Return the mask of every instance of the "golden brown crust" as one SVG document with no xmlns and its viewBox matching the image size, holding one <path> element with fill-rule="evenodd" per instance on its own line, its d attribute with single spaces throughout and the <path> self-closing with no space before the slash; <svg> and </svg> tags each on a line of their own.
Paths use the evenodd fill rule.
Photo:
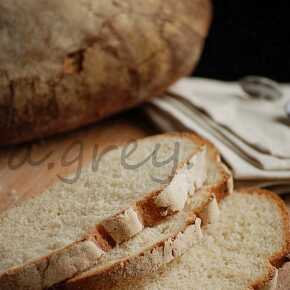
<svg viewBox="0 0 290 290">
<path fill-rule="evenodd" d="M 215 194 L 218 201 L 220 201 L 227 195 L 233 192 L 233 178 L 231 173 L 227 166 L 221 162 L 221 158 L 219 153 L 216 148 L 210 141 L 203 139 L 195 134 L 186 132 L 181 132 L 183 133 L 167 133 L 170 134 L 182 134 L 183 136 L 193 140 L 194 143 L 200 145 L 198 146 L 202 146 L 206 145 L 208 149 L 208 153 L 211 155 L 211 159 L 216 161 L 219 169 L 223 176 L 222 178 L 222 182 L 221 182 L 213 187 L 212 190 Z"/>
<path fill-rule="evenodd" d="M 117 112 L 137 105 L 152 97 L 159 95 L 178 79 L 190 73 L 200 57 L 211 19 L 211 6 L 209 0 L 154 1 L 142 2 L 149 12 L 140 14 L 137 2 L 127 0 L 123 1 L 108 0 L 108 5 L 120 5 L 120 14 L 115 17 L 103 16 L 102 28 L 96 26 L 96 35 L 91 35 L 81 47 L 72 52 L 68 51 L 62 61 L 62 70 L 56 72 L 48 77 L 43 78 L 41 74 L 24 76 L 15 78 L 12 73 L 6 70 L 0 65 L 0 145 L 13 144 L 45 137 L 77 128 L 94 122 Z M 130 10 L 122 11 L 124 4 L 131 5 Z M 131 17 L 135 13 L 140 17 Z M 16 72 L 21 76 L 25 73 Z M 154 14 L 158 10 L 158 17 Z"/>
<path fill-rule="evenodd" d="M 43 271 L 34 269 L 42 269 L 43 265 L 50 264 L 50 262 L 55 256 L 62 257 L 62 252 L 65 256 L 76 248 L 80 248 L 86 242 L 91 241 L 96 245 L 98 249 L 102 250 L 104 253 L 109 251 L 116 246 L 116 242 L 108 232 L 102 225 L 102 221 L 95 229 L 93 232 L 88 233 L 88 235 L 81 240 L 75 242 L 63 249 L 53 252 L 50 256 L 42 257 L 21 267 L 18 267 L 10 270 L 5 273 L 0 275 L 0 286 L 1 286 L 9 281 L 11 290 L 23 277 L 30 275 L 31 269 L 37 273 L 39 281 L 45 278 L 45 274 Z M 144 199 L 140 200 L 135 204 L 132 204 L 130 208 L 132 208 L 137 211 L 144 223 L 144 227 L 152 226 L 156 225 L 166 218 L 166 216 L 161 214 L 162 209 L 157 208 L 153 201 L 156 196 L 160 192 L 154 192 L 147 195 Z M 146 138 L 144 139 L 161 138 L 159 137 L 166 138 L 175 137 L 186 138 L 193 141 L 198 147 L 201 147 L 208 143 L 196 135 L 187 133 L 169 133 Z M 218 186 L 213 188 L 213 190 L 224 190 L 223 193 L 216 195 L 223 196 L 226 192 L 226 174 L 223 178 Z M 210 152 L 213 154 L 212 159 L 217 161 L 220 166 L 220 160 L 217 151 L 211 146 Z M 84 259 L 84 263 L 87 268 L 93 265 L 96 261 L 91 261 L 91 254 L 89 257 Z M 109 218 L 118 216 L 125 212 L 128 208 L 121 211 L 117 214 Z M 207 205 L 207 201 L 196 210 L 197 213 L 203 207 Z M 72 277 L 71 273 L 67 276 L 65 279 Z M 196 152 L 195 151 L 189 158 L 189 161 Z M 183 166 L 185 163 L 180 164 L 179 168 Z M 192 221 L 192 216 L 189 216 L 189 220 Z M 220 172 L 223 172 L 222 168 Z M 153 215 L 149 217 L 151 213 Z M 88 263 L 92 263 L 89 266 Z M 39 289 L 38 287 L 33 289 Z M 232 177 L 229 176 L 228 179 Z"/>
<path fill-rule="evenodd" d="M 179 256 L 189 248 L 179 249 L 174 246 L 174 242 L 184 234 L 194 222 L 195 218 L 194 216 L 188 218 L 187 225 L 178 233 L 173 235 L 168 239 L 164 240 L 136 255 L 129 258 L 126 258 L 116 263 L 105 268 L 96 276 L 85 276 L 75 281 L 72 279 L 65 284 L 56 286 L 55 289 L 80 290 L 80 289 L 93 290 L 102 290 L 109 289 L 121 279 L 133 279 L 144 275 L 144 273 L 151 273 L 159 269 L 165 262 L 167 263 L 173 260 L 177 256 Z M 187 239 L 190 245 L 194 240 L 191 234 Z M 165 257 L 165 253 L 170 253 L 170 257 Z M 178 254 L 174 251 L 181 251 Z"/>
<path fill-rule="evenodd" d="M 144 253 L 142 253 L 136 257 L 132 256 L 111 265 L 95 273 L 91 273 L 80 278 L 69 280 L 66 284 L 58 285 L 58 289 L 106 289 L 110 283 L 114 284 L 120 277 L 128 279 L 143 275 L 150 272 L 155 271 L 161 266 L 157 259 L 144 269 L 142 263 L 146 263 L 146 256 L 143 262 L 138 259 L 138 256 L 144 256 Z M 232 189 L 231 185 L 232 183 L 232 177 L 230 173 L 226 171 L 220 161 L 220 159 L 214 146 L 210 143 L 202 139 L 195 135 L 188 133 L 169 133 L 169 135 L 173 135 L 178 134 L 190 139 L 201 146 L 206 144 L 210 148 L 210 152 L 216 161 L 220 164 L 223 175 L 220 183 L 214 186 L 207 188 L 208 191 L 216 196 L 219 201 L 223 199 L 227 194 L 231 193 Z M 202 217 L 202 211 L 208 206 L 213 196 L 208 196 L 208 198 L 197 208 L 190 214 L 197 215 Z M 137 270 L 139 266 L 144 270 L 140 272 L 131 270 L 134 266 Z M 153 246 L 151 250 L 152 250 L 159 246 Z M 165 243 L 167 241 L 162 241 L 161 243 Z M 106 284 L 106 288 L 104 285 L 104 280 Z"/>
<path fill-rule="evenodd" d="M 285 245 L 281 251 L 273 256 L 269 259 L 271 264 L 276 267 L 280 267 L 285 258 L 290 251 L 290 234 L 289 230 L 290 224 L 290 217 L 289 212 L 285 203 L 278 195 L 270 191 L 264 189 L 250 188 L 246 188 L 239 191 L 240 192 L 251 193 L 256 195 L 267 196 L 271 199 L 273 200 L 280 210 L 281 215 L 283 219 L 283 229 Z"/>
<path fill-rule="evenodd" d="M 259 290 L 263 289 L 263 287 L 267 286 L 270 281 L 272 280 L 275 273 L 275 269 L 269 262 L 268 272 L 267 274 L 262 277 L 261 277 L 258 279 L 253 283 L 249 287 L 250 290 Z"/>
<path fill-rule="evenodd" d="M 289 252 L 290 248 L 289 243 L 290 241 L 289 224 L 290 223 L 289 214 L 286 206 L 282 199 L 274 193 L 269 191 L 255 188 L 248 188 L 238 191 L 245 194 L 253 194 L 257 195 L 266 196 L 274 202 L 278 207 L 283 220 L 284 236 L 285 244 L 280 251 L 273 256 L 269 258 L 268 267 L 268 273 L 259 278 L 254 282 L 246 289 L 251 290 L 256 290 L 261 289 L 265 286 L 271 281 L 274 276 L 276 269 L 274 266 L 279 267 L 280 263 Z M 127 274 L 125 269 L 130 261 L 129 259 L 122 261 L 122 263 L 113 265 L 113 267 L 106 269 L 98 275 L 86 276 L 82 279 L 74 281 L 73 279 L 71 283 L 63 285 L 59 285 L 57 289 L 78 290 L 82 289 L 101 290 L 106 289 L 110 289 L 110 283 L 114 284 L 122 275 L 129 281 L 131 276 L 136 279 L 140 274 L 136 273 L 131 273 Z M 117 273 L 116 278 L 114 275 Z M 154 271 L 158 270 L 154 268 Z M 138 264 L 134 265 L 137 267 Z"/>
<path fill-rule="evenodd" d="M 276 194 L 270 191 L 262 189 L 258 189 L 253 187 L 249 188 L 245 188 L 238 191 L 246 194 L 252 194 L 264 196 L 268 196 L 278 207 L 280 211 L 283 221 L 283 227 L 284 239 L 285 243 L 281 251 L 269 258 L 269 269 L 268 274 L 260 278 L 256 281 L 250 285 L 249 289 L 260 289 L 269 283 L 273 277 L 275 272 L 275 268 L 279 268 L 290 250 L 290 234 L 289 230 L 290 222 L 290 217 L 289 212 L 286 205 L 282 199 Z"/>
</svg>

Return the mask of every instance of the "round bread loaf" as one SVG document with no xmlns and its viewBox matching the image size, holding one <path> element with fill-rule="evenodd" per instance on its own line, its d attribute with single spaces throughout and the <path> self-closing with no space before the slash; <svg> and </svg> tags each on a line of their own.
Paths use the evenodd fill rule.
<svg viewBox="0 0 290 290">
<path fill-rule="evenodd" d="M 64 0 L 25 0 L 2 0 L 0 4 L 0 144 L 14 144 L 70 130 L 93 122 L 114 113 L 136 105 L 151 97 L 161 94 L 166 88 L 179 78 L 190 73 L 199 59 L 208 30 L 211 17 L 211 9 L 210 0 Z"/>
</svg>

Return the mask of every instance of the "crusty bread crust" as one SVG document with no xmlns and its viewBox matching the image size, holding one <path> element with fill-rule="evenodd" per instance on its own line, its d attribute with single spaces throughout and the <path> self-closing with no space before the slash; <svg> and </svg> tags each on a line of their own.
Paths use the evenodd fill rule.
<svg viewBox="0 0 290 290">
<path fill-rule="evenodd" d="M 190 210 L 188 218 L 188 225 L 178 233 L 173 233 L 172 236 L 147 249 L 136 255 L 125 258 L 105 267 L 101 270 L 95 272 L 91 271 L 86 272 L 75 278 L 69 280 L 63 284 L 58 285 L 53 289 L 62 290 L 79 290 L 83 289 L 90 290 L 104 290 L 109 289 L 115 285 L 119 281 L 123 279 L 131 280 L 157 271 L 161 267 L 184 254 L 189 249 L 190 249 L 196 240 L 202 238 L 202 232 L 200 228 L 195 227 L 194 221 L 194 213 Z M 207 207 L 214 196 L 213 195 L 203 202 L 203 207 Z M 197 220 L 201 222 L 201 218 Z"/>
<path fill-rule="evenodd" d="M 280 252 L 269 258 L 271 264 L 275 267 L 279 268 L 290 251 L 290 234 L 289 230 L 290 226 L 290 215 L 286 205 L 284 201 L 276 194 L 270 191 L 263 189 L 259 189 L 251 187 L 249 188 L 245 188 L 241 190 L 238 192 L 266 196 L 274 202 L 280 210 L 280 213 L 282 217 L 284 222 L 283 224 L 283 228 L 284 238 L 285 244 L 283 248 Z"/>
<path fill-rule="evenodd" d="M 127 257 L 126 259 L 117 262 L 97 272 L 80 275 L 79 277 L 70 280 L 63 284 L 56 287 L 58 289 L 65 289 L 70 290 L 79 289 L 87 289 L 85 290 L 94 289 L 109 289 L 109 285 L 114 285 L 118 280 L 126 278 L 126 279 L 135 278 L 143 275 L 147 273 L 153 272 L 169 261 L 164 259 L 163 250 L 164 245 L 170 243 L 174 237 L 171 237 L 167 240 L 163 241 L 157 245 L 153 246 L 150 250 L 143 252 L 136 256 Z M 192 139 L 197 144 L 207 144 L 209 155 L 210 153 L 213 161 L 215 159 L 223 175 L 219 184 L 203 189 L 212 194 L 202 202 L 199 208 L 195 208 L 192 213 L 204 219 L 204 211 L 209 205 L 209 204 L 215 196 L 219 202 L 221 200 L 227 195 L 233 191 L 233 181 L 232 176 L 226 166 L 221 163 L 220 158 L 214 146 L 207 141 L 205 141 L 195 135 L 187 133 L 183 133 L 183 136 L 186 136 Z M 175 255 L 171 260 L 180 255 L 190 248 L 191 244 L 190 241 L 191 237 L 189 235 L 189 240 L 186 238 L 186 243 L 188 247 L 180 248 L 180 252 L 172 246 L 170 250 L 181 253 L 179 255 Z"/>
<path fill-rule="evenodd" d="M 290 251 L 290 234 L 289 230 L 290 224 L 290 217 L 289 212 L 286 205 L 282 199 L 276 194 L 270 191 L 251 187 L 252 188 L 246 188 L 238 191 L 247 194 L 253 194 L 257 195 L 266 196 L 274 202 L 280 210 L 281 217 L 283 218 L 283 227 L 284 239 L 285 243 L 281 250 L 271 257 L 269 257 L 268 269 L 269 269 L 267 274 L 253 282 L 249 287 L 250 290 L 260 290 L 264 287 L 267 286 L 274 276 L 277 268 L 279 268 L 287 255 Z"/>
<path fill-rule="evenodd" d="M 274 277 L 278 268 L 279 268 L 285 259 L 285 258 L 290 251 L 290 234 L 289 230 L 290 226 L 290 216 L 285 203 L 278 195 L 270 191 L 262 189 L 258 189 L 254 187 L 249 187 L 247 188 L 239 189 L 239 193 L 260 195 L 269 197 L 278 207 L 280 209 L 280 213 L 283 219 L 283 227 L 284 239 L 285 243 L 281 250 L 277 253 L 271 257 L 269 257 L 268 268 L 268 273 L 259 278 L 250 285 L 246 290 L 275 290 L 277 287 L 269 288 L 269 285 Z"/>
<path fill-rule="evenodd" d="M 146 273 L 151 273 L 157 270 L 162 266 L 170 262 L 183 254 L 192 246 L 196 239 L 200 239 L 202 235 L 199 224 L 196 225 L 192 222 L 188 222 L 188 225 L 178 233 L 173 234 L 169 239 L 162 241 L 139 254 L 122 260 L 117 263 L 104 268 L 102 272 L 97 274 L 85 275 L 76 280 L 72 279 L 63 285 L 59 285 L 56 289 L 63 289 L 77 290 L 84 289 L 89 290 L 94 289 L 103 290 L 108 289 L 117 283 L 121 279 L 131 279 L 142 276 Z"/>
<path fill-rule="evenodd" d="M 180 77 L 190 74 L 200 57 L 211 20 L 211 6 L 209 0 L 180 0 L 156 1 L 105 0 L 74 2 L 67 0 L 61 2 L 54 0 L 40 6 L 35 0 L 28 0 L 22 13 L 18 18 L 20 0 L 12 4 L 7 1 L 0 5 L 0 18 L 3 19 L 4 39 L 0 44 L 0 145 L 17 143 L 45 137 L 77 128 L 94 122 L 117 112 L 137 105 L 152 97 L 159 95 Z M 33 34 L 34 40 L 30 42 L 31 30 L 37 27 Z M 52 18 L 41 16 L 45 13 Z"/>
<path fill-rule="evenodd" d="M 114 247 L 118 241 L 114 240 L 112 236 L 104 226 L 104 221 L 96 226 L 96 230 L 90 233 L 81 240 L 74 243 L 64 248 L 54 252 L 50 256 L 43 257 L 19 267 L 11 269 L 0 275 L 0 283 L 1 289 L 25 289 L 26 282 L 31 289 L 42 289 L 63 281 L 70 278 L 94 265 L 99 258 Z M 153 226 L 161 222 L 169 215 L 174 213 L 169 211 L 164 215 L 164 209 L 156 206 L 154 201 L 161 191 L 149 194 L 144 198 L 117 214 L 109 218 L 106 222 L 115 220 L 122 216 L 129 210 L 135 212 L 138 217 L 139 222 L 142 223 L 142 229 L 149 226 Z M 226 171 L 220 161 L 220 158 L 217 152 L 211 144 L 195 135 L 187 133 L 169 133 L 152 137 L 155 138 L 168 138 L 177 136 L 181 138 L 191 139 L 200 148 L 207 146 L 212 159 L 216 161 L 223 175 L 219 184 L 215 185 L 211 190 L 216 193 L 217 198 L 220 199 L 228 192 L 228 184 L 232 184 L 232 178 L 229 172 Z M 198 150 L 193 152 L 189 159 L 179 164 L 176 172 L 186 166 L 188 161 L 193 158 Z M 136 234 L 135 230 L 131 231 L 129 226 L 129 233 L 123 241 L 129 239 Z M 209 200 L 194 212 L 198 213 L 208 204 Z M 126 220 L 130 225 L 135 223 L 134 217 Z M 150 136 L 144 139 L 153 139 Z M 176 174 L 171 177 L 171 181 Z"/>
<path fill-rule="evenodd" d="M 277 268 L 276 267 L 280 265 L 280 263 L 289 252 L 290 249 L 289 244 L 290 240 L 289 225 L 290 222 L 289 215 L 287 208 L 284 202 L 275 194 L 269 191 L 253 188 L 246 188 L 248 189 L 239 190 L 239 193 L 248 194 L 253 194 L 267 197 L 275 203 L 280 210 L 280 213 L 283 221 L 284 245 L 280 250 L 271 257 L 269 257 L 269 261 L 266 262 L 268 266 L 268 270 L 265 274 L 249 284 L 245 290 L 273 290 L 276 288 L 269 288 L 271 281 L 274 277 L 277 272 Z M 128 275 L 124 269 L 128 266 L 125 261 L 123 272 L 119 268 L 119 273 L 114 277 L 116 270 L 115 266 L 110 270 L 106 269 L 106 271 L 97 279 L 93 277 L 88 277 L 84 276 L 83 279 L 78 280 L 74 283 L 69 283 L 66 285 L 61 285 L 56 289 L 77 290 L 85 289 L 88 290 L 101 290 L 108 289 L 112 288 L 117 281 L 117 276 L 119 280 L 120 279 L 126 278 L 126 281 L 130 282 L 131 277 L 133 283 L 140 273 L 138 273 L 138 264 L 134 264 L 130 269 L 130 273 Z M 142 263 L 142 258 L 137 262 Z M 152 271 L 156 271 L 156 269 L 152 267 Z M 146 273 L 148 270 L 146 268 Z M 143 272 L 141 275 L 145 274 Z"/>
</svg>

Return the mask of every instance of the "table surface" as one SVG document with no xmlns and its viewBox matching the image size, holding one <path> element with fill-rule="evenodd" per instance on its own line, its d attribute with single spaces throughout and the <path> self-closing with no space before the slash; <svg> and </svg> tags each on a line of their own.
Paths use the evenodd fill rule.
<svg viewBox="0 0 290 290">
<path fill-rule="evenodd" d="M 141 110 L 136 109 L 99 123 L 74 132 L 51 138 L 30 144 L 0 149 L 0 213 L 26 199 L 35 196 L 43 191 L 63 177 L 86 165 L 92 158 L 96 152 L 101 152 L 113 145 L 119 145 L 135 139 L 159 133 L 157 129 L 146 119 Z M 279 289 L 290 290 L 289 279 L 290 268 L 289 263 L 281 274 Z"/>
</svg>

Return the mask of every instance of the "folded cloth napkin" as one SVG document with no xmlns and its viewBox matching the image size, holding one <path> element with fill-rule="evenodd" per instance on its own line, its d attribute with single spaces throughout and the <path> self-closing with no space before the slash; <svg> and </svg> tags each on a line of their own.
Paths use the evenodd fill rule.
<svg viewBox="0 0 290 290">
<path fill-rule="evenodd" d="M 251 186 L 270 187 L 280 193 L 290 193 L 290 122 L 285 113 L 285 105 L 290 99 L 290 85 L 280 85 L 284 95 L 281 99 L 273 101 L 249 98 L 243 91 L 238 83 L 220 81 L 197 78 L 188 78 L 180 81 L 170 89 L 164 97 L 153 100 L 146 106 L 146 110 L 151 119 L 164 131 L 173 131 L 185 129 L 193 131 L 214 143 L 221 153 L 224 159 L 232 169 L 236 180 L 243 185 Z"/>
</svg>

